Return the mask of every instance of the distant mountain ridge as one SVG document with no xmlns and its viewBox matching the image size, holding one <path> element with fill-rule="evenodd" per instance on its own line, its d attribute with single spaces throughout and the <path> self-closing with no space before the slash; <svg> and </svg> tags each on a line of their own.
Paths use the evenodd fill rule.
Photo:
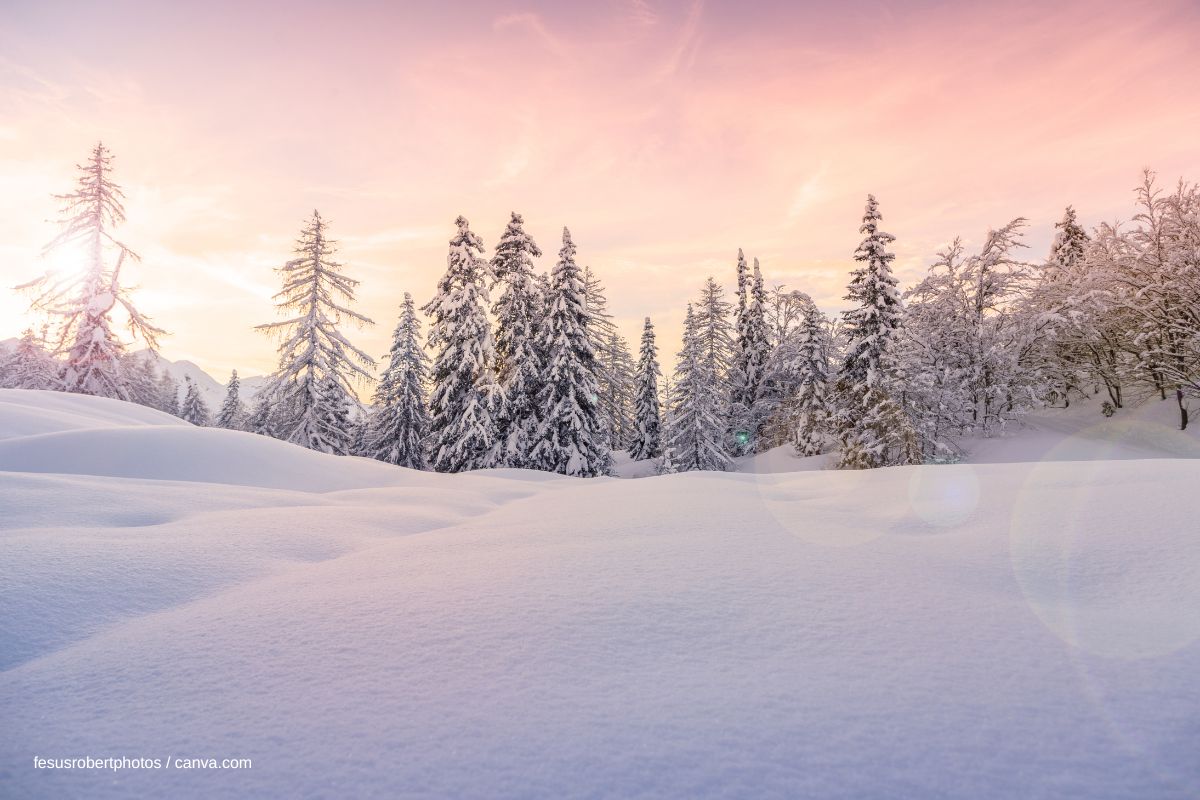
<svg viewBox="0 0 1200 800">
<path fill-rule="evenodd" d="M 182 386 L 186 377 L 197 384 L 203 399 L 214 413 L 222 404 L 227 391 L 227 383 L 217 380 L 193 362 L 187 360 L 171 361 L 159 353 L 146 349 L 134 352 L 138 358 L 150 358 L 152 363 L 159 372 L 167 372 Z M 249 402 L 268 381 L 268 376 L 240 376 L 240 397 L 243 402 Z"/>
</svg>

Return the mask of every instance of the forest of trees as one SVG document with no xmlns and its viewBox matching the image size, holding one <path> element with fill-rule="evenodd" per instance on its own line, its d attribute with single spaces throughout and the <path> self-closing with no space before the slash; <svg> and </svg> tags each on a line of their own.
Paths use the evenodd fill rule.
<svg viewBox="0 0 1200 800">
<path fill-rule="evenodd" d="M 584 477 L 612 474 L 615 450 L 655 463 L 658 472 L 731 469 L 735 458 L 790 444 L 802 457 L 830 453 L 833 466 L 851 469 L 956 460 L 964 438 L 993 435 L 1031 410 L 1099 395 L 1106 416 L 1152 396 L 1177 402 L 1181 429 L 1188 425 L 1188 401 L 1200 397 L 1200 191 L 1190 183 L 1163 190 L 1147 170 L 1138 189 L 1133 220 L 1085 229 L 1068 206 L 1045 259 L 1021 259 L 1026 220 L 1019 217 L 986 234 L 975 252 L 958 240 L 936 255 L 923 280 L 903 291 L 892 271 L 894 237 L 885 231 L 879 203 L 868 195 L 842 314 L 830 320 L 802 290 L 767 285 L 758 259 L 730 258 L 734 297 L 710 276 L 687 307 L 683 337 L 670 380 L 661 373 L 655 327 L 646 317 L 636 358 L 614 324 L 601 278 L 580 263 L 573 237 L 565 227 L 556 261 L 546 272 L 537 267 L 543 253 L 514 212 L 491 256 L 466 219 L 459 216 L 433 298 L 418 307 L 406 292 L 392 342 L 369 405 L 357 399 L 371 384 L 375 359 L 349 342 L 347 328 L 375 324 L 353 308 L 358 284 L 338 261 L 327 221 L 314 211 L 297 238 L 293 257 L 279 268 L 278 319 L 257 327 L 280 342 L 278 367 L 246 407 L 235 370 L 220 408 L 210 409 L 192 381 L 180 385 L 149 358 L 129 352 L 133 340 L 154 350 L 165 332 L 137 308 L 120 272 L 137 254 L 115 237 L 125 212 L 107 148 L 97 144 L 62 206 L 61 232 L 45 249 L 73 246 L 87 254 L 87 269 L 66 275 L 45 274 L 18 287 L 45 321 L 0 357 L 0 387 L 79 392 L 141 403 L 198 424 L 250 431 L 332 454 L 366 456 L 410 468 L 454 472 L 493 467 L 530 468 Z M 129 341 L 113 328 L 118 306 L 129 328 Z"/>
</svg>

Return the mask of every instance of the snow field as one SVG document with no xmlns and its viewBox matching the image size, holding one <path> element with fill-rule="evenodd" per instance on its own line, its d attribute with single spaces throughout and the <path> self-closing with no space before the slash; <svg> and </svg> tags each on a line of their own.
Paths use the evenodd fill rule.
<svg viewBox="0 0 1200 800">
<path fill-rule="evenodd" d="M 1199 462 L 1179 459 L 980 463 L 857 472 L 691 473 L 637 480 L 577 480 L 515 470 L 439 476 L 316 454 L 251 435 L 191 428 L 135 406 L 57 394 L 40 422 L 26 391 L 0 396 L 0 616 L 0 713 L 10 734 L 0 738 L 0 795 L 7 797 L 978 797 L 1185 798 L 1200 792 L 1200 613 Z M 33 756 L 167 756 L 252 758 L 253 769 L 234 771 L 38 771 Z"/>
</svg>

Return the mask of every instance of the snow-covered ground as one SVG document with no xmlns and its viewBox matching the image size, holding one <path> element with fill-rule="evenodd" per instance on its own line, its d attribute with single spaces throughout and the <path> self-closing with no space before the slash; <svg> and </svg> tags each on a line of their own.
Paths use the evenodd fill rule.
<svg viewBox="0 0 1200 800">
<path fill-rule="evenodd" d="M 444 476 L 319 455 L 249 434 L 194 428 L 157 412 L 101 399 L 7 390 L 0 400 L 0 797 L 459 797 L 1186 798 L 1200 794 L 1200 469 L 1193 436 L 1169 432 L 1169 403 L 1103 421 L 1103 435 L 1080 412 L 1047 415 L 1031 432 L 976 446 L 972 463 L 863 472 L 779 471 L 784 454 L 764 454 L 756 471 L 583 481 L 515 470 Z M 251 758 L 251 769 L 46 770 L 34 758 Z"/>
</svg>

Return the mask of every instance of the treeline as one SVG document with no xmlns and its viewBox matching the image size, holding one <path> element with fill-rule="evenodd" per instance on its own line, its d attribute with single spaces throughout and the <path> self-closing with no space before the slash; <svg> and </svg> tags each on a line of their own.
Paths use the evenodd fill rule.
<svg viewBox="0 0 1200 800">
<path fill-rule="evenodd" d="M 280 268 L 279 320 L 258 327 L 279 340 L 279 367 L 246 407 L 235 372 L 222 408 L 210 411 L 190 381 L 181 390 L 147 361 L 127 354 L 110 316 L 119 304 L 127 314 L 132 334 L 153 348 L 163 332 L 137 310 L 120 280 L 121 266 L 137 255 L 112 235 L 125 216 L 107 150 L 99 144 L 64 203 L 63 232 L 48 246 L 81 245 L 91 260 L 82 273 L 44 276 L 21 287 L 49 320 L 38 336 L 29 330 L 0 367 L 0 385 L 88 393 L 145 403 L 197 423 L 253 431 L 329 453 L 362 455 L 413 468 L 453 472 L 493 467 L 520 467 L 588 477 L 612 473 L 614 450 L 657 461 L 658 472 L 730 469 L 734 458 L 790 443 L 803 456 L 829 453 L 838 467 L 856 468 L 955 460 L 965 437 L 989 436 L 1033 409 L 1100 394 L 1106 415 L 1151 395 L 1175 398 L 1186 428 L 1188 400 L 1200 396 L 1200 195 L 1192 184 L 1163 192 L 1146 173 L 1132 221 L 1085 230 L 1068 207 L 1046 260 L 1021 260 L 1026 220 L 1018 218 L 987 234 L 974 252 L 957 239 L 935 259 L 924 280 L 902 293 L 892 272 L 894 236 L 884 231 L 876 198 L 867 200 L 846 297 L 850 309 L 829 320 L 804 291 L 766 285 L 759 262 L 736 254 L 733 298 L 711 276 L 687 309 L 682 342 L 670 380 L 662 378 L 653 323 L 646 317 L 636 360 L 612 321 L 601 280 L 578 262 L 575 245 L 567 228 L 552 270 L 537 270 L 542 253 L 515 212 L 490 257 L 465 218 L 459 218 L 433 298 L 418 308 L 407 292 L 370 407 L 357 400 L 376 363 L 348 340 L 345 326 L 374 324 L 352 308 L 358 283 L 343 271 L 325 220 L 315 211 L 297 240 L 294 256 Z"/>
</svg>

